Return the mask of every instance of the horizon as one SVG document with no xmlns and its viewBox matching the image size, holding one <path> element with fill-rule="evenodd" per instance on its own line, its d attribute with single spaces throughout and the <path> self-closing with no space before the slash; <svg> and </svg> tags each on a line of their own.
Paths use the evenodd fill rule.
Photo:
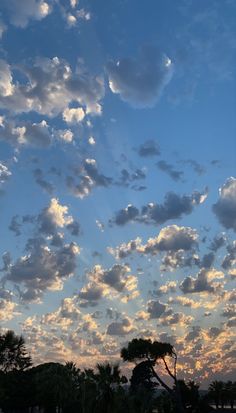
<svg viewBox="0 0 236 413">
<path fill-rule="evenodd" d="M 113 0 L 97 2 L 90 0 L 23 0 L 2 0 L 0 8 L 0 192 L 2 234 L 0 246 L 0 334 L 10 329 L 23 336 L 34 363 L 74 361 L 81 368 L 105 361 L 119 361 L 120 349 L 136 336 L 171 343 L 177 351 L 179 377 L 188 380 L 195 379 L 205 389 L 212 380 L 231 380 L 235 377 L 236 277 L 236 136 L 235 100 L 236 82 L 234 71 L 236 60 L 235 23 L 236 3 L 230 0 L 189 1 L 151 0 L 145 3 L 132 0 Z"/>
</svg>

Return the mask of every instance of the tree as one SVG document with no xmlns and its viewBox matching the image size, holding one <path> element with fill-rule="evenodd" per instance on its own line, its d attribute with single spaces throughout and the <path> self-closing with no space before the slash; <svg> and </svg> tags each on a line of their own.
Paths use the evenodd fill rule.
<svg viewBox="0 0 236 413">
<path fill-rule="evenodd" d="M 181 398 L 181 395 L 177 378 L 176 365 L 177 367 L 177 355 L 174 350 L 173 346 L 171 344 L 143 339 L 134 339 L 129 342 L 127 348 L 122 348 L 121 352 L 121 356 L 124 361 L 136 362 L 139 360 L 146 361 L 146 369 L 148 368 L 151 373 L 153 378 L 169 393 L 176 406 L 177 410 L 182 413 L 184 409 Z M 170 377 L 173 381 L 175 386 L 173 389 L 160 377 L 160 373 L 155 370 L 160 360 L 164 368 Z M 172 360 L 172 368 L 169 364 L 168 359 Z"/>
<path fill-rule="evenodd" d="M 121 382 L 120 370 L 118 364 L 112 365 L 109 363 L 105 363 L 103 364 L 97 364 L 97 368 L 98 372 L 95 376 L 95 378 L 97 385 L 98 393 L 97 391 L 98 402 L 100 409 L 100 411 L 105 413 L 112 411 L 113 398 L 114 394 L 115 386 L 119 385 Z"/>
<path fill-rule="evenodd" d="M 217 410 L 219 407 L 220 403 L 222 399 L 222 394 L 224 386 L 224 384 L 222 381 L 218 381 L 216 380 L 211 383 L 210 382 L 209 389 L 209 395 L 213 400 L 215 404 Z"/>
<path fill-rule="evenodd" d="M 0 368 L 4 373 L 8 372 L 12 370 L 18 370 L 23 371 L 27 369 L 31 366 L 32 362 L 31 363 L 31 358 L 28 354 L 25 346 L 25 342 L 22 336 L 17 336 L 13 331 L 9 330 L 4 334 L 0 335 Z"/>
</svg>

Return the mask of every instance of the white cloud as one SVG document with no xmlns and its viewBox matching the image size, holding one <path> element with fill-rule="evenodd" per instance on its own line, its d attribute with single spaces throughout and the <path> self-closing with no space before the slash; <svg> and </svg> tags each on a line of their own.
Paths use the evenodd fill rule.
<svg viewBox="0 0 236 413">
<path fill-rule="evenodd" d="M 5 61 L 1 60 L 2 74 L 0 80 L 0 107 L 6 109 L 14 113 L 19 113 L 35 111 L 48 116 L 55 116 L 67 109 L 71 102 L 76 103 L 84 107 L 86 114 L 101 115 L 101 106 L 99 102 L 104 97 L 104 85 L 102 77 L 92 76 L 86 71 L 81 62 L 79 62 L 74 74 L 67 62 L 57 57 L 51 59 L 47 58 L 37 58 L 31 67 L 18 67 L 18 69 L 28 81 L 23 83 L 18 82 L 14 84 L 10 67 Z M 81 120 L 82 114 L 82 109 L 77 114 Z"/>
<path fill-rule="evenodd" d="M 78 123 L 82 121 L 84 119 L 85 115 L 83 108 L 66 108 L 63 112 L 63 120 L 68 123 Z"/>
<path fill-rule="evenodd" d="M 38 147 L 48 147 L 51 143 L 51 134 L 47 122 L 44 120 L 38 123 L 34 123 L 26 122 L 16 126 L 15 121 L 5 119 L 4 117 L 1 117 L 0 122 L 0 139 L 5 141 L 13 146 L 28 145 Z"/>
<path fill-rule="evenodd" d="M 11 96 L 14 92 L 13 78 L 12 77 L 10 65 L 5 61 L 1 59 L 0 62 L 0 95 L 4 97 Z"/>
<path fill-rule="evenodd" d="M 74 136 L 73 132 L 69 129 L 65 129 L 67 130 L 58 130 L 57 132 L 57 136 L 63 141 L 67 143 L 71 143 L 73 140 Z"/>
<path fill-rule="evenodd" d="M 49 4 L 50 0 L 47 2 L 43 0 L 2 0 L 3 6 L 7 11 L 9 15 L 10 22 L 14 25 L 18 27 L 25 28 L 28 24 L 31 19 L 36 20 L 41 20 L 47 16 L 51 11 L 51 7 Z"/>
<path fill-rule="evenodd" d="M 44 208 L 42 212 L 39 215 L 37 219 L 40 226 L 40 231 L 46 234 L 54 234 L 57 228 L 63 228 L 73 223 L 73 219 L 72 216 L 68 215 L 68 208 L 65 204 L 64 206 L 60 204 L 56 198 L 52 198 L 48 207 Z"/>
<path fill-rule="evenodd" d="M 0 164 L 0 184 L 6 183 L 4 182 L 9 179 L 9 178 L 12 174 L 9 170 L 6 165 L 4 165 L 1 161 Z"/>
</svg>

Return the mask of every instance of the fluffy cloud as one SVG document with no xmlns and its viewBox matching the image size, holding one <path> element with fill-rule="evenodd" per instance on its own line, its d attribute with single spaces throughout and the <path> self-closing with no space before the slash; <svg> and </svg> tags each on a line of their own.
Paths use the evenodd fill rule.
<svg viewBox="0 0 236 413">
<path fill-rule="evenodd" d="M 199 264 L 200 260 L 194 251 L 198 244 L 198 232 L 190 227 L 180 227 L 176 225 L 172 225 L 163 228 L 155 238 L 149 238 L 146 244 L 142 244 L 141 238 L 137 238 L 126 243 L 123 243 L 116 248 L 108 247 L 108 252 L 113 255 L 117 259 L 123 259 L 135 252 L 141 254 L 149 254 L 153 255 L 165 253 L 164 257 L 162 257 L 161 271 L 172 270 L 178 267 L 185 267 Z"/>
<path fill-rule="evenodd" d="M 228 270 L 230 269 L 234 266 L 236 265 L 236 240 L 231 243 L 233 244 L 229 244 L 227 247 L 227 252 L 228 252 L 225 256 L 222 262 L 222 268 L 226 269 L 224 270 Z"/>
<path fill-rule="evenodd" d="M 156 238 L 150 238 L 145 245 L 140 248 L 140 252 L 154 254 L 158 252 L 165 251 L 172 251 L 185 250 L 187 251 L 191 249 L 196 245 L 198 237 L 197 231 L 189 227 L 180 227 L 176 225 L 172 225 L 166 227 L 161 230 Z"/>
<path fill-rule="evenodd" d="M 47 1 L 41 0 L 21 0 L 20 2 L 17 0 L 3 0 L 1 5 L 5 8 L 9 15 L 10 22 L 14 25 L 18 27 L 25 28 L 28 24 L 31 19 L 36 20 L 41 20 L 47 16 L 51 11 L 50 3 L 52 2 L 51 0 Z"/>
<path fill-rule="evenodd" d="M 79 183 L 76 182 L 75 178 L 71 176 L 67 176 L 66 183 L 68 188 L 73 195 L 82 199 L 90 194 L 94 187 L 107 187 L 112 184 L 112 178 L 106 176 L 100 173 L 97 166 L 96 160 L 92 159 L 85 159 L 81 168 L 76 174 L 79 178 Z"/>
<path fill-rule="evenodd" d="M 82 301 L 82 305 L 94 305 L 100 298 L 109 294 L 116 293 L 120 293 L 124 295 L 127 299 L 132 299 L 136 290 L 137 286 L 137 281 L 136 277 L 130 274 L 130 270 L 129 266 L 116 264 L 109 269 L 103 269 L 100 265 L 96 265 L 91 272 L 87 274 L 89 283 L 79 292 L 79 297 Z"/>
<path fill-rule="evenodd" d="M 4 184 L 9 178 L 12 175 L 7 166 L 5 165 L 1 162 L 0 163 L 0 184 Z"/>
<path fill-rule="evenodd" d="M 104 97 L 104 86 L 102 78 L 90 76 L 81 65 L 77 67 L 75 73 L 73 73 L 68 63 L 56 57 L 51 59 L 47 58 L 38 58 L 31 67 L 19 67 L 18 69 L 27 80 L 27 82 L 23 83 L 18 82 L 14 84 L 10 66 L 5 61 L 1 61 L 1 65 L 3 69 L 0 82 L 0 107 L 11 111 L 14 113 L 18 113 L 35 111 L 48 116 L 55 116 L 67 109 L 71 102 L 76 102 L 85 109 L 86 113 L 101 114 L 101 108 L 99 101 Z"/>
<path fill-rule="evenodd" d="M 0 96 L 5 97 L 12 95 L 14 91 L 13 80 L 10 66 L 5 61 L 1 59 L 0 62 Z"/>
<path fill-rule="evenodd" d="M 185 314 L 178 312 L 179 313 L 174 313 L 162 318 L 161 321 L 161 325 L 165 326 L 169 326 L 176 325 L 176 324 L 180 327 L 185 327 L 191 323 L 193 319 L 193 317 L 191 316 L 186 316 Z"/>
<path fill-rule="evenodd" d="M 57 199 L 56 198 L 52 198 L 48 207 L 44 208 L 43 210 L 39 215 L 37 219 L 39 226 L 39 231 L 45 234 L 54 234 L 57 228 L 63 228 L 73 223 L 73 217 L 68 215 L 68 207 L 66 206 L 60 205 Z"/>
<path fill-rule="evenodd" d="M 123 225 L 131 221 L 135 221 L 140 222 L 147 224 L 155 224 L 159 225 L 164 223 L 169 220 L 181 218 L 185 214 L 187 215 L 191 213 L 196 205 L 203 203 L 207 197 L 207 189 L 201 193 L 197 191 L 194 192 L 190 195 L 185 195 L 181 196 L 173 192 L 168 192 L 165 196 L 164 203 L 162 204 L 150 203 L 142 207 L 141 211 L 136 207 L 132 205 L 129 205 L 125 208 L 118 211 L 115 216 L 110 222 L 119 225 Z"/>
<path fill-rule="evenodd" d="M 166 312 L 167 306 L 167 305 L 160 302 L 161 301 L 150 300 L 147 304 L 147 311 L 149 314 L 150 319 L 152 319 L 159 318 L 162 314 Z"/>
<path fill-rule="evenodd" d="M 169 82 L 171 78 L 173 70 L 173 66 L 170 59 L 153 48 L 147 48 L 142 50 L 138 58 L 123 58 L 117 61 L 112 61 L 108 63 L 107 68 L 109 79 L 109 85 L 112 92 L 120 95 L 121 99 L 131 104 L 132 106 L 141 108 L 154 106 L 158 100 L 164 88 Z"/>
<path fill-rule="evenodd" d="M 80 108 L 66 108 L 63 112 L 63 120 L 68 123 L 78 123 L 82 121 L 84 119 L 85 113 L 83 109 L 84 108 L 78 107 Z"/>
<path fill-rule="evenodd" d="M 4 299 L 0 299 L 0 321 L 3 322 L 11 320 L 15 315 L 20 314 L 16 312 L 16 310 L 17 304 L 9 300 Z"/>
<path fill-rule="evenodd" d="M 39 299 L 45 290 L 59 290 L 62 288 L 64 280 L 73 274 L 76 268 L 76 258 L 79 253 L 79 247 L 74 243 L 67 244 L 56 250 L 52 250 L 39 239 L 32 239 L 30 243 L 28 243 L 28 254 L 20 258 L 13 264 L 9 268 L 4 278 L 6 281 L 10 281 L 17 285 L 23 285 L 23 290 L 19 290 L 22 300 L 27 301 L 35 301 Z"/>
<path fill-rule="evenodd" d="M 73 132 L 69 129 L 64 129 L 66 130 L 58 130 L 57 133 L 57 137 L 61 140 L 67 143 L 71 143 L 73 140 L 74 136 Z"/>
<path fill-rule="evenodd" d="M 28 145 L 39 147 L 48 147 L 51 143 L 52 136 L 49 129 L 47 122 L 44 120 L 38 123 L 25 122 L 18 125 L 15 124 L 15 121 L 7 120 L 3 117 L 0 117 L 0 139 L 5 141 L 13 146 Z"/>
<path fill-rule="evenodd" d="M 236 233 L 236 178 L 232 177 L 227 179 L 223 186 L 220 188 L 219 193 L 220 197 L 216 204 L 213 205 L 213 210 L 217 217 L 220 223 L 227 229 L 233 229 Z"/>
<path fill-rule="evenodd" d="M 196 278 L 191 277 L 191 276 L 186 277 L 182 283 L 180 284 L 180 288 L 183 292 L 184 294 L 191 293 L 199 293 L 204 292 L 215 293 L 221 289 L 223 284 L 218 281 L 214 281 L 216 280 L 224 278 L 224 274 L 220 271 L 214 270 L 216 269 L 208 270 L 203 268 L 198 273 Z"/>
<path fill-rule="evenodd" d="M 113 336 L 123 336 L 128 334 L 134 331 L 134 329 L 131 322 L 128 318 L 124 318 L 121 322 L 113 322 L 107 326 L 107 334 Z"/>
</svg>

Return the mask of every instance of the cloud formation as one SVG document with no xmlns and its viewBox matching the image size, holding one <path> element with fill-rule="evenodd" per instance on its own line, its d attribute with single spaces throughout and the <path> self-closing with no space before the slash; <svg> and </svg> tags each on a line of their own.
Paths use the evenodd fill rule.
<svg viewBox="0 0 236 413">
<path fill-rule="evenodd" d="M 28 251 L 27 255 L 23 256 L 16 260 L 9 268 L 4 278 L 5 282 L 9 281 L 19 286 L 23 286 L 23 289 L 18 289 L 22 300 L 27 302 L 36 301 L 40 299 L 45 290 L 49 290 L 54 291 L 62 289 L 64 280 L 72 275 L 76 268 L 76 258 L 80 251 L 78 245 L 74 243 L 67 244 L 56 250 L 50 249 L 41 239 L 32 239 L 28 245 Z"/>
<path fill-rule="evenodd" d="M 220 223 L 227 229 L 233 229 L 236 233 L 236 178 L 230 176 L 226 181 L 219 191 L 219 199 L 213 206 L 213 210 L 217 217 Z"/>
<path fill-rule="evenodd" d="M 216 269 L 209 270 L 202 268 L 197 275 L 196 278 L 194 278 L 190 276 L 186 277 L 180 285 L 180 288 L 184 294 L 193 293 L 200 293 L 202 292 L 215 293 L 221 289 L 223 285 L 222 282 L 217 281 L 218 279 L 222 279 L 224 278 L 224 274 L 220 271 L 214 270 Z"/>
<path fill-rule="evenodd" d="M 184 215 L 189 215 L 193 210 L 195 206 L 200 204 L 204 202 L 207 197 L 207 189 L 201 193 L 197 191 L 194 192 L 190 195 L 185 195 L 181 196 L 173 192 L 168 192 L 165 196 L 163 204 L 150 203 L 142 207 L 141 210 L 131 204 L 130 204 L 125 208 L 118 211 L 115 216 L 110 222 L 120 226 L 124 225 L 129 222 L 135 221 L 147 224 L 154 224 L 159 225 L 164 223 L 168 221 L 168 220 L 181 218 Z"/>
<path fill-rule="evenodd" d="M 81 63 L 73 74 L 70 64 L 63 60 L 55 57 L 51 59 L 47 58 L 37 58 L 32 66 L 19 66 L 18 69 L 22 76 L 27 77 L 27 82 L 22 83 L 18 82 L 14 82 L 11 66 L 5 61 L 1 60 L 2 73 L 0 79 L 0 107 L 8 110 L 14 113 L 18 113 L 35 111 L 41 114 L 53 117 L 66 110 L 71 102 L 75 102 L 84 108 L 83 110 L 88 114 L 100 115 L 101 111 L 101 107 L 99 101 L 104 97 L 104 86 L 102 77 L 91 76 L 84 68 Z M 66 120 L 73 119 L 70 108 L 66 113 Z"/>
<path fill-rule="evenodd" d="M 96 160 L 87 158 L 83 162 L 82 167 L 75 171 L 75 176 L 67 176 L 66 180 L 66 184 L 68 188 L 73 195 L 82 199 L 90 194 L 93 188 L 98 187 L 107 187 L 111 185 L 113 181 L 112 177 L 108 177 L 103 174 L 99 172 Z M 77 184 L 76 178 L 79 177 L 79 181 Z"/>
<path fill-rule="evenodd" d="M 41 0 L 21 0 L 20 2 L 17 0 L 2 0 L 3 6 L 6 10 L 9 16 L 10 23 L 18 27 L 24 28 L 28 25 L 30 20 L 41 20 L 47 16 L 51 11 L 51 5 L 50 7 L 51 0 L 47 1 Z"/>
<path fill-rule="evenodd" d="M 158 100 L 164 88 L 170 81 L 173 71 L 173 65 L 170 59 L 156 50 L 155 48 L 143 48 L 141 52 L 137 58 L 122 58 L 117 61 L 110 61 L 107 65 L 107 69 L 109 80 L 109 85 L 112 92 L 120 95 L 121 99 L 127 102 L 134 107 L 141 108 L 154 106 Z"/>
</svg>

